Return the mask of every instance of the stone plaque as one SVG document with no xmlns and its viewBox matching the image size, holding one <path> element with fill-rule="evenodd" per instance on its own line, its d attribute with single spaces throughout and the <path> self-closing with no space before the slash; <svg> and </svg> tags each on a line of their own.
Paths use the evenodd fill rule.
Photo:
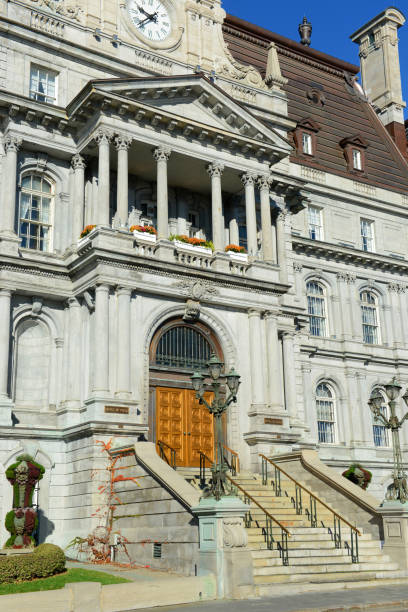
<svg viewBox="0 0 408 612">
<path fill-rule="evenodd" d="M 399 522 L 388 522 L 387 525 L 388 537 L 395 537 L 400 538 L 401 536 L 401 526 Z"/>
<path fill-rule="evenodd" d="M 283 419 L 277 418 L 267 417 L 265 418 L 264 419 L 264 424 L 273 425 L 283 425 Z"/>
<path fill-rule="evenodd" d="M 129 407 L 117 406 L 105 406 L 104 411 L 105 413 L 112 414 L 129 414 Z"/>
</svg>

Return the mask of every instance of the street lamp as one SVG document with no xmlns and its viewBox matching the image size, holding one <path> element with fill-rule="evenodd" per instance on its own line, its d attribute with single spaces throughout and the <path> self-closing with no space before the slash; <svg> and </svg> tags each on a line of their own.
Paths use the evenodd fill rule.
<svg viewBox="0 0 408 612">
<path fill-rule="evenodd" d="M 399 436 L 399 432 L 404 422 L 408 417 L 408 411 L 400 421 L 396 413 L 396 401 L 400 393 L 402 388 L 397 382 L 395 376 L 390 383 L 383 385 L 389 401 L 390 416 L 388 420 L 381 410 L 383 402 L 383 398 L 381 394 L 378 390 L 373 390 L 370 398 L 368 404 L 377 421 L 381 422 L 387 429 L 391 429 L 392 434 L 393 456 L 393 483 L 387 492 L 386 499 L 389 501 L 398 501 L 405 504 L 408 500 L 408 495 L 407 476 L 403 468 L 402 455 Z M 408 388 L 402 398 L 408 407 Z"/>
<path fill-rule="evenodd" d="M 191 377 L 192 385 L 200 404 L 205 405 L 214 418 L 214 463 L 212 469 L 212 480 L 206 495 L 213 496 L 218 502 L 222 496 L 236 494 L 235 488 L 229 482 L 226 477 L 228 466 L 225 461 L 224 456 L 224 440 L 222 422 L 222 416 L 231 403 L 236 403 L 237 399 L 237 394 L 240 383 L 240 377 L 233 368 L 226 376 L 222 374 L 224 363 L 223 364 L 213 352 L 207 365 L 207 373 L 202 374 L 195 372 Z M 207 402 L 204 397 L 205 391 L 213 391 L 214 397 L 211 403 Z M 224 400 L 221 396 L 222 387 L 226 384 L 229 390 L 229 395 Z"/>
</svg>

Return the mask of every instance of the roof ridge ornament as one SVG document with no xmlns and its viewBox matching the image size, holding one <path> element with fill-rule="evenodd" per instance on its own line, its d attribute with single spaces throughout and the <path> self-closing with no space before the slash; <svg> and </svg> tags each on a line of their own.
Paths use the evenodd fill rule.
<svg viewBox="0 0 408 612">
<path fill-rule="evenodd" d="M 276 44 L 272 41 L 269 45 L 268 50 L 267 65 L 265 78 L 265 82 L 268 87 L 280 89 L 283 85 L 287 84 L 288 80 L 284 77 L 282 75 L 277 52 Z"/>
<path fill-rule="evenodd" d="M 312 25 L 307 19 L 305 15 L 301 24 L 300 23 L 298 28 L 299 34 L 301 38 L 301 44 L 305 46 L 310 46 L 311 43 Z"/>
</svg>

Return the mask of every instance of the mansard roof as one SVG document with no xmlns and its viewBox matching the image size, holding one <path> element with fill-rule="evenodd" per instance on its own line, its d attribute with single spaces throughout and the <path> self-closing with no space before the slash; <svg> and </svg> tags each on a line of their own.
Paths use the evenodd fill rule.
<svg viewBox="0 0 408 612">
<path fill-rule="evenodd" d="M 284 88 L 287 94 L 289 118 L 297 124 L 306 117 L 313 119 L 321 128 L 318 134 L 316 156 L 311 160 L 300 159 L 295 150 L 291 158 L 293 162 L 312 167 L 324 172 L 328 172 L 356 180 L 348 171 L 340 142 L 351 135 L 358 133 L 367 145 L 364 177 L 359 177 L 359 181 L 394 191 L 408 193 L 408 164 L 367 100 L 361 88 L 355 84 L 355 76 L 359 71 L 358 67 L 308 47 L 232 16 L 228 15 L 223 26 L 225 40 L 232 55 L 240 62 L 253 65 L 264 75 L 266 70 L 268 45 L 273 41 L 277 49 L 282 74 L 288 81 Z M 313 92 L 321 92 L 320 96 L 313 95 Z"/>
</svg>

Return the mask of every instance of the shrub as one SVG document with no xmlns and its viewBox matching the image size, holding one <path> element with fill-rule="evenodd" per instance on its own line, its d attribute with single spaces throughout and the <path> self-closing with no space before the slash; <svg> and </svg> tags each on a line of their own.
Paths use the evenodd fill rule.
<svg viewBox="0 0 408 612">
<path fill-rule="evenodd" d="M 35 578 L 41 578 L 48 577 L 65 571 L 65 555 L 62 549 L 55 545 L 45 543 L 35 548 L 33 552 L 25 554 L 0 557 L 0 583 L 9 583 L 29 581 Z"/>
</svg>

